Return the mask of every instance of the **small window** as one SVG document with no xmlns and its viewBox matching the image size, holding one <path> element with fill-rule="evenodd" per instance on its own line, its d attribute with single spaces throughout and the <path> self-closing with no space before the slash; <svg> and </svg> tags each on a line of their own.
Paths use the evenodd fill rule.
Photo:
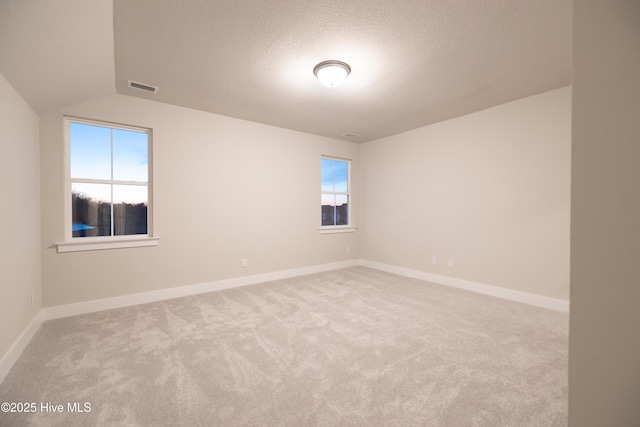
<svg viewBox="0 0 640 427">
<path fill-rule="evenodd" d="M 149 205 L 150 199 L 150 130 L 74 119 L 68 119 L 69 155 L 70 214 L 67 218 L 71 238 L 130 236 L 150 235 Z"/>
<path fill-rule="evenodd" d="M 350 188 L 350 160 L 322 157 L 321 163 L 321 226 L 325 227 L 346 226 L 350 226 L 350 212 L 349 208 Z"/>
</svg>

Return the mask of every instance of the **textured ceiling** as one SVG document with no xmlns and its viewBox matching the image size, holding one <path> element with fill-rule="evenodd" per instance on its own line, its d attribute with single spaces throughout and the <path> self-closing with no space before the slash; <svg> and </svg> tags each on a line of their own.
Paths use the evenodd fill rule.
<svg viewBox="0 0 640 427">
<path fill-rule="evenodd" d="M 0 0 L 0 71 L 39 114 L 115 91 L 126 94 L 340 139 L 362 142 L 390 135 L 570 84 L 571 72 L 571 0 L 277 0 L 114 0 Z M 311 73 L 316 64 L 329 58 L 348 62 L 353 71 L 344 84 L 336 88 L 323 87 Z M 150 94 L 126 87 L 128 79 L 160 87 L 157 94 Z M 343 137 L 344 132 L 361 135 L 354 138 Z"/>
<path fill-rule="evenodd" d="M 0 72 L 24 98 L 35 112 L 40 115 L 106 95 L 115 93 L 115 71 L 113 49 L 113 5 L 111 0 L 0 0 Z"/>
</svg>

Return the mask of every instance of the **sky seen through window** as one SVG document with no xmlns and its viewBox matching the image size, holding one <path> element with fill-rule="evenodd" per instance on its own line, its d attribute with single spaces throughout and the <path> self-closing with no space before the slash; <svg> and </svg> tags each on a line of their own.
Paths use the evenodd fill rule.
<svg viewBox="0 0 640 427">
<path fill-rule="evenodd" d="M 72 192 L 81 193 L 97 201 L 134 204 L 147 203 L 148 163 L 148 134 L 144 132 L 122 129 L 113 129 L 105 127 L 74 122 L 70 122 L 70 168 L 72 183 Z M 118 181 L 114 184 L 89 182 L 76 182 L 79 180 L 95 180 Z M 146 185 L 122 185 L 137 183 Z"/>
</svg>

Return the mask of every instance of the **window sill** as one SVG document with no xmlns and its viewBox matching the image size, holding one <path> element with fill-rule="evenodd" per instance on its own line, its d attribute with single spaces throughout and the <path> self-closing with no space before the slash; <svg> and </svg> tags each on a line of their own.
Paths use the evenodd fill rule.
<svg viewBox="0 0 640 427">
<path fill-rule="evenodd" d="M 86 251 L 112 249 L 142 247 L 157 246 L 159 243 L 159 237 L 151 237 L 147 236 L 133 237 L 127 236 L 120 238 L 116 237 L 100 238 L 78 238 L 71 241 L 56 243 L 55 244 L 58 253 Z"/>
<path fill-rule="evenodd" d="M 327 226 L 323 227 L 319 227 L 319 234 L 327 234 L 344 233 L 348 233 L 357 231 L 357 227 L 353 226 Z"/>
</svg>

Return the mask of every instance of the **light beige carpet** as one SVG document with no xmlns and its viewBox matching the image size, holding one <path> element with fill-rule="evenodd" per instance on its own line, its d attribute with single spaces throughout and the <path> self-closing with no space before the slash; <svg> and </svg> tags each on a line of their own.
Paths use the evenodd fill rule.
<svg viewBox="0 0 640 427">
<path fill-rule="evenodd" d="M 567 421 L 568 315 L 363 268 L 358 267 L 45 322 L 0 387 L 0 402 L 36 402 L 36 414 L 0 413 L 0 426 L 78 426 L 101 425 L 148 426 L 563 426 Z M 63 413 L 42 412 L 42 404 L 64 405 Z M 69 413 L 69 402 L 83 408 L 86 401 L 91 412 Z"/>
</svg>

